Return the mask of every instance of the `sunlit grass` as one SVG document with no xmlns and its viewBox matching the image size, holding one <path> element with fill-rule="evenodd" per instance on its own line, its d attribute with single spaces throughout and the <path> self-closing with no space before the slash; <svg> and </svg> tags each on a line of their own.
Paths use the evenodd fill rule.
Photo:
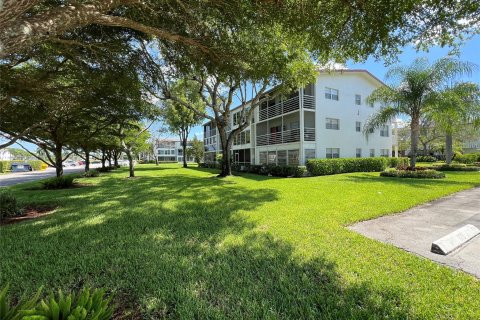
<svg viewBox="0 0 480 320">
<path fill-rule="evenodd" d="M 184 169 L 174 165 L 158 166 L 138 166 L 137 179 L 127 179 L 126 170 L 88 179 L 92 186 L 76 189 L 52 191 L 27 191 L 26 185 L 14 187 L 22 202 L 54 202 L 61 205 L 56 212 L 39 220 L 0 228 L 1 242 L 0 276 L 3 283 L 9 280 L 16 293 L 33 292 L 37 287 L 71 289 L 83 286 L 104 287 L 115 295 L 118 306 L 127 313 L 142 313 L 145 318 L 306 318 L 347 319 L 383 318 L 480 319 L 480 282 L 473 277 L 354 233 L 343 227 L 355 222 L 405 210 L 416 205 L 464 189 L 480 185 L 480 172 L 448 172 L 445 180 L 382 179 L 377 173 L 361 173 L 298 179 L 285 179 L 248 175 L 218 179 L 212 169 Z"/>
</svg>

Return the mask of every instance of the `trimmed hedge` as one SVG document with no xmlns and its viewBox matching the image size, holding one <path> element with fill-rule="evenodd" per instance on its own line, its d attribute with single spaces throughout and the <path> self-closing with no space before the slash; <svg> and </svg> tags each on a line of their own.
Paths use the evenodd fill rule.
<svg viewBox="0 0 480 320">
<path fill-rule="evenodd" d="M 17 162 L 25 162 L 29 164 L 32 168 L 32 169 L 36 171 L 39 170 L 44 170 L 49 166 L 40 160 L 35 160 L 23 161 L 19 160 L 17 161 L 15 160 L 11 161 L 3 160 L 1 161 L 0 162 L 0 173 L 4 173 L 11 170 L 11 167 L 12 163 Z"/>
<path fill-rule="evenodd" d="M 462 154 L 456 153 L 454 159 L 457 162 L 465 164 L 472 164 L 476 162 L 480 162 L 480 153 Z"/>
<path fill-rule="evenodd" d="M 41 181 L 41 183 L 44 189 L 63 189 L 73 187 L 76 181 L 77 176 L 73 175 L 65 175 L 67 176 L 54 177 Z"/>
<path fill-rule="evenodd" d="M 466 171 L 470 172 L 475 171 L 480 171 L 480 167 L 472 166 L 468 166 L 464 164 L 450 164 L 452 165 L 442 164 L 444 165 L 440 165 L 429 167 L 427 168 L 430 169 L 440 171 Z"/>
<path fill-rule="evenodd" d="M 433 179 L 440 179 L 445 178 L 445 173 L 434 170 L 429 169 L 425 170 L 414 171 L 408 170 L 399 170 L 392 168 L 387 170 L 380 173 L 381 178 L 382 177 L 405 178 Z"/>
<path fill-rule="evenodd" d="M 393 157 L 388 157 L 390 158 L 386 158 L 388 167 L 392 168 L 405 167 L 409 165 L 409 158 L 407 157 L 397 157 L 399 158 Z"/>
<path fill-rule="evenodd" d="M 8 171 L 10 171 L 11 165 L 11 161 L 3 160 L 1 161 L 0 162 L 0 173 L 4 173 Z"/>
<path fill-rule="evenodd" d="M 0 190 L 0 221 L 4 218 L 14 216 L 20 213 L 20 210 L 18 206 L 16 198 L 10 191 L 6 190 Z"/>
<path fill-rule="evenodd" d="M 438 159 L 432 156 L 425 156 L 419 155 L 421 156 L 417 156 L 416 159 L 417 162 L 436 162 L 437 160 Z"/>
<path fill-rule="evenodd" d="M 390 158 L 382 157 L 375 158 L 349 158 L 327 159 L 312 159 L 307 161 L 306 167 L 311 176 L 316 176 L 329 175 L 336 174 L 354 172 L 379 172 L 385 170 L 389 164 Z"/>
</svg>

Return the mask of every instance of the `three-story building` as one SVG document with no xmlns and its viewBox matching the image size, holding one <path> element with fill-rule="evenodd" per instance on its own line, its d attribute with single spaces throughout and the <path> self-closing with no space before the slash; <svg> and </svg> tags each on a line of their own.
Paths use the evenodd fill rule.
<svg viewBox="0 0 480 320">
<path fill-rule="evenodd" d="M 370 133 L 367 139 L 363 132 L 363 128 L 368 118 L 382 106 L 367 103 L 366 98 L 376 89 L 385 84 L 366 70 L 345 70 L 319 71 L 315 83 L 299 89 L 288 96 L 266 95 L 255 109 L 251 125 L 238 135 L 233 142 L 232 157 L 234 163 L 253 164 L 304 165 L 308 159 L 319 158 L 392 156 L 392 124 L 388 123 L 383 127 Z M 216 128 L 207 122 L 204 126 L 205 161 L 210 162 L 215 161 L 215 155 L 221 152 L 221 146 Z M 235 128 L 239 123 L 241 108 L 231 110 L 230 129 Z"/>
</svg>

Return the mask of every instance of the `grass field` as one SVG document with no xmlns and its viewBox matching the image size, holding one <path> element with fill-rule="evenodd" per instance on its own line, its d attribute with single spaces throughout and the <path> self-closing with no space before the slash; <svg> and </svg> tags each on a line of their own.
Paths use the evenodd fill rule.
<svg viewBox="0 0 480 320">
<path fill-rule="evenodd" d="M 1 241 L 0 278 L 2 283 L 10 282 L 14 293 L 32 292 L 42 285 L 47 289 L 70 290 L 85 286 L 103 287 L 113 294 L 118 308 L 130 319 L 141 314 L 143 318 L 232 318 L 255 319 L 259 318 L 386 319 L 480 319 L 480 282 L 471 276 L 364 237 L 346 229 L 350 223 L 404 210 L 424 202 L 464 189 L 480 185 L 480 172 L 449 172 L 444 180 L 417 180 L 380 178 L 377 173 L 360 173 L 297 179 L 285 179 L 248 175 L 218 179 L 213 170 L 192 168 L 184 169 L 174 165 L 141 165 L 136 169 L 137 179 L 126 179 L 126 169 L 98 177 L 80 180 L 92 186 L 59 191 L 25 190 L 30 184 L 13 187 L 22 202 L 55 202 L 61 206 L 52 214 L 37 220 L 2 227 L 0 231 Z"/>
</svg>

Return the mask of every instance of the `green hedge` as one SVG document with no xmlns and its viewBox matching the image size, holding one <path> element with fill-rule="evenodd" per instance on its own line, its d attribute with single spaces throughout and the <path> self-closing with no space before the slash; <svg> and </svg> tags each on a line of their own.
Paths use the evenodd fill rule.
<svg viewBox="0 0 480 320">
<path fill-rule="evenodd" d="M 452 165 L 442 164 L 444 165 L 440 165 L 429 167 L 427 168 L 430 169 L 440 171 L 470 171 L 468 172 L 475 171 L 480 171 L 480 167 L 474 166 L 468 166 L 464 164 L 450 164 Z"/>
<path fill-rule="evenodd" d="M 3 160 L 1 161 L 0 162 L 0 173 L 4 173 L 8 171 L 10 171 L 10 169 L 12 161 L 9 161 Z"/>
<path fill-rule="evenodd" d="M 389 164 L 394 164 L 398 165 L 398 162 L 390 160 L 394 158 L 378 157 L 376 158 L 349 158 L 327 159 L 312 159 L 307 161 L 307 169 L 311 176 L 317 176 L 336 174 L 354 172 L 379 172 L 385 170 Z"/>
<path fill-rule="evenodd" d="M 416 159 L 417 162 L 436 162 L 437 160 L 438 159 L 432 156 L 426 156 L 420 155 L 422 156 L 417 156 Z"/>
<path fill-rule="evenodd" d="M 393 168 L 401 167 L 405 167 L 409 165 L 409 158 L 407 157 L 397 157 L 399 158 L 393 157 L 388 157 L 390 158 L 386 158 L 388 167 Z"/>
<path fill-rule="evenodd" d="M 405 178 L 409 178 L 432 179 L 438 179 L 445 178 L 445 173 L 434 170 L 429 170 L 431 169 L 425 170 L 414 171 L 408 170 L 399 170 L 392 168 L 387 170 L 380 173 L 380 176 L 384 177 Z"/>
<path fill-rule="evenodd" d="M 41 169 L 43 162 L 44 161 L 38 160 L 32 160 L 26 161 L 18 160 L 9 161 L 4 160 L 0 161 L 0 173 L 4 173 L 11 170 L 11 164 L 15 162 L 25 162 L 29 164 L 32 168 L 34 170 L 41 170 Z"/>
<path fill-rule="evenodd" d="M 480 162 L 480 153 L 462 154 L 456 153 L 458 154 L 455 154 L 454 160 L 460 163 L 468 164 L 472 164 L 476 162 Z"/>
</svg>

